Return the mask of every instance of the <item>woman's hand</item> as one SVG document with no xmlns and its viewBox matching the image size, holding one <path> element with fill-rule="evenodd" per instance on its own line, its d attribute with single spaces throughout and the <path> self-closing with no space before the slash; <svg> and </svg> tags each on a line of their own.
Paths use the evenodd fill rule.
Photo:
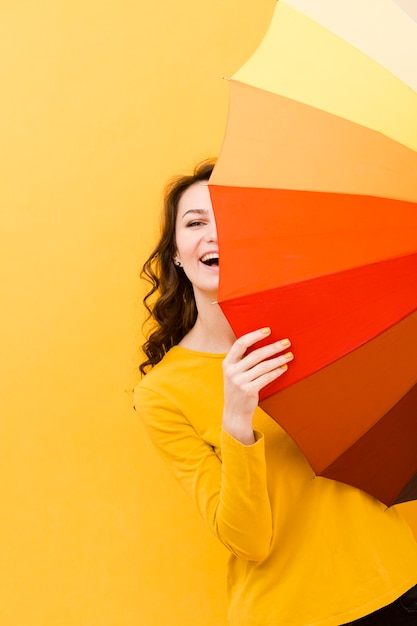
<svg viewBox="0 0 417 626">
<path fill-rule="evenodd" d="M 255 442 L 252 424 L 253 415 L 259 401 L 259 393 L 261 389 L 285 373 L 288 368 L 288 362 L 293 359 L 292 353 L 287 351 L 284 355 L 280 354 L 291 345 L 289 339 L 284 339 L 259 348 L 247 354 L 247 349 L 266 337 L 271 331 L 268 327 L 244 335 L 236 340 L 223 362 L 224 394 L 223 428 L 236 439 L 247 445 Z"/>
</svg>

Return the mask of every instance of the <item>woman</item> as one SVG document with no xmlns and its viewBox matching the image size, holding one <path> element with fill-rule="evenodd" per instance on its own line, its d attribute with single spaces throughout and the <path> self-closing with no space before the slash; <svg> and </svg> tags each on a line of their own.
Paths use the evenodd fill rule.
<svg viewBox="0 0 417 626">
<path fill-rule="evenodd" d="M 322 477 L 311 478 L 311 467 L 288 435 L 258 407 L 259 390 L 285 373 L 293 359 L 288 337 L 264 346 L 270 331 L 267 325 L 236 339 L 216 302 L 219 276 L 219 262 L 216 226 L 207 183 L 214 165 L 205 161 L 192 175 L 178 178 L 167 188 L 162 233 L 159 243 L 144 265 L 144 275 L 153 285 L 144 302 L 156 326 L 144 346 L 146 358 L 140 369 L 145 375 L 135 392 L 135 405 L 152 440 L 198 508 L 205 521 L 231 553 L 228 575 L 229 623 L 233 626 L 323 625 L 338 626 L 359 620 L 358 624 L 417 624 L 417 546 L 410 530 L 394 508 L 388 508 L 360 490 Z M 262 347 L 255 347 L 263 339 Z"/>
</svg>

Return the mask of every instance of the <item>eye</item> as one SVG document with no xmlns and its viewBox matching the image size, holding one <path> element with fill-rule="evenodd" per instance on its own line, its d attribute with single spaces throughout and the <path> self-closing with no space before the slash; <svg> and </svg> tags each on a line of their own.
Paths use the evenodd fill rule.
<svg viewBox="0 0 417 626">
<path fill-rule="evenodd" d="M 204 222 L 200 220 L 193 220 L 189 222 L 186 225 L 187 228 L 191 228 L 198 227 L 204 224 Z"/>
</svg>

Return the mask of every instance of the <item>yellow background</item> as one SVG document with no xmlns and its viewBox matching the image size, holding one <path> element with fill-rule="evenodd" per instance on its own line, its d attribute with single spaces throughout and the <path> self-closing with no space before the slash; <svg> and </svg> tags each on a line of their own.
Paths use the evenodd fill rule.
<svg viewBox="0 0 417 626">
<path fill-rule="evenodd" d="M 226 121 L 228 92 L 225 77 L 232 74 L 254 50 L 269 24 L 276 0 L 192 2 L 188 0 L 135 1 L 83 0 L 3 0 L 0 5 L 0 178 L 0 239 L 2 300 L 0 326 L 1 363 L 0 626 L 220 626 L 225 625 L 225 551 L 208 532 L 189 503 L 149 445 L 131 407 L 143 318 L 138 270 L 154 241 L 162 187 L 167 177 L 219 152 Z M 414 504 L 404 508 L 416 529 L 417 515 Z"/>
</svg>

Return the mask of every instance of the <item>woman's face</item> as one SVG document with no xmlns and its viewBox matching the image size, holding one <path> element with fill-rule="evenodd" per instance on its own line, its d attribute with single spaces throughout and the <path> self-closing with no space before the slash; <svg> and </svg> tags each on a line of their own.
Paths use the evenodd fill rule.
<svg viewBox="0 0 417 626">
<path fill-rule="evenodd" d="M 216 225 L 207 182 L 197 182 L 188 188 L 183 194 L 179 202 L 176 221 L 176 254 L 173 260 L 180 261 L 186 275 L 192 284 L 196 298 L 198 293 L 208 295 L 212 300 L 216 300 L 219 280 L 219 267 L 218 246 Z"/>
</svg>

